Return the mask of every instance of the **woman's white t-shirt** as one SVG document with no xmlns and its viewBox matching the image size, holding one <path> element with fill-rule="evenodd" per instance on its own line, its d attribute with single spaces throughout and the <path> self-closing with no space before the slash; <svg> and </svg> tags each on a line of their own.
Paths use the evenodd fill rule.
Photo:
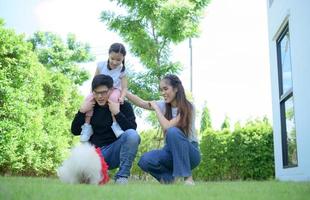
<svg viewBox="0 0 310 200">
<path fill-rule="evenodd" d="M 192 113 L 192 122 L 189 135 L 188 138 L 188 139 L 190 142 L 195 141 L 193 142 L 198 142 L 197 134 L 195 128 L 195 108 Z M 166 113 L 166 105 L 165 101 L 161 100 L 157 101 L 156 102 L 156 103 L 161 111 L 163 115 L 164 114 Z M 172 108 L 172 118 L 175 118 L 177 116 L 178 110 L 177 108 L 173 107 Z"/>
</svg>

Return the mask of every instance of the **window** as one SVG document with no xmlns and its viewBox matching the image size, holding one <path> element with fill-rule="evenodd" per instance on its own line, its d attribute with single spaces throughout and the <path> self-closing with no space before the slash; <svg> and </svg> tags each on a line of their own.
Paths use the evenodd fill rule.
<svg viewBox="0 0 310 200">
<path fill-rule="evenodd" d="M 269 9 L 272 5 L 274 0 L 270 0 L 268 1 L 269 3 Z"/>
<path fill-rule="evenodd" d="M 281 125 L 282 150 L 283 160 L 283 167 L 295 167 L 298 165 L 297 152 L 296 133 L 294 111 L 294 103 L 293 88 L 292 71 L 290 51 L 290 44 L 289 25 L 287 24 L 277 40 L 277 49 L 278 71 L 279 89 Z"/>
</svg>

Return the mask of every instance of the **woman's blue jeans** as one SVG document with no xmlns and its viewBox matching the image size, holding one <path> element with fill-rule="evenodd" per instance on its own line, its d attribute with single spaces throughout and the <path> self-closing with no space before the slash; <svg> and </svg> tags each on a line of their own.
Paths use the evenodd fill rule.
<svg viewBox="0 0 310 200">
<path fill-rule="evenodd" d="M 141 169 L 146 172 L 149 173 L 160 182 L 169 183 L 174 181 L 175 177 L 186 177 L 191 176 L 192 172 L 190 171 L 199 165 L 201 159 L 200 152 L 197 142 L 190 142 L 184 134 L 180 129 L 175 127 L 170 127 L 166 132 L 165 144 L 163 148 L 158 150 L 153 150 L 146 153 L 142 155 L 138 164 Z"/>
</svg>

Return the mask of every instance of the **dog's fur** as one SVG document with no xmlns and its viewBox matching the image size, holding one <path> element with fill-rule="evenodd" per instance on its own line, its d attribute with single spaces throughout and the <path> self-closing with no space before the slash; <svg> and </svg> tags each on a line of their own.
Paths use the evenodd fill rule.
<svg viewBox="0 0 310 200">
<path fill-rule="evenodd" d="M 102 179 L 101 167 L 101 163 L 100 158 L 96 151 L 94 147 L 88 143 L 81 143 L 80 145 L 76 146 L 71 150 L 71 154 L 69 158 L 63 162 L 61 166 L 57 169 L 57 174 L 61 181 L 68 183 L 75 184 L 83 183 L 90 184 L 99 184 Z"/>
</svg>

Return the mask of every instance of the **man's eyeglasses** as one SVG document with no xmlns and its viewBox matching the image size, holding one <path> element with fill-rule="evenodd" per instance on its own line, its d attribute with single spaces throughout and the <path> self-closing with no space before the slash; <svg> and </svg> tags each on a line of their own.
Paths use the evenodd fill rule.
<svg viewBox="0 0 310 200">
<path fill-rule="evenodd" d="M 109 92 L 109 90 L 97 91 L 94 90 L 93 93 L 95 96 L 106 96 Z"/>
</svg>

